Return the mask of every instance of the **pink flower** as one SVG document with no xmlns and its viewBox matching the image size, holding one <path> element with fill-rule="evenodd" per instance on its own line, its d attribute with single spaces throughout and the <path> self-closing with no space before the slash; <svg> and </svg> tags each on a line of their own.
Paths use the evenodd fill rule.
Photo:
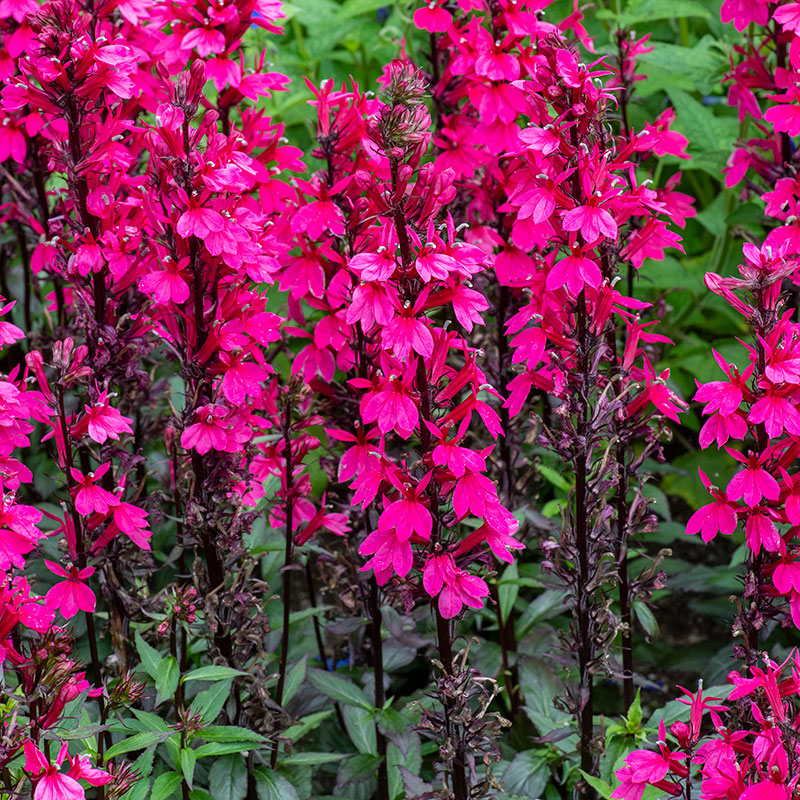
<svg viewBox="0 0 800 800">
<path fill-rule="evenodd" d="M 454 618 L 465 605 L 474 608 L 483 608 L 483 599 L 490 594 L 487 584 L 480 578 L 458 568 L 450 555 L 446 554 L 431 556 L 426 563 L 423 572 L 423 586 L 431 597 L 439 596 L 438 604 L 440 612 L 445 619 Z"/>
<path fill-rule="evenodd" d="M 591 204 L 578 206 L 570 211 L 564 212 L 562 223 L 565 231 L 580 231 L 587 243 L 591 243 L 601 238 L 615 239 L 617 232 L 617 225 L 610 213 L 597 205 L 594 200 Z"/>
<path fill-rule="evenodd" d="M 764 115 L 764 119 L 773 125 L 775 132 L 787 132 L 789 136 L 794 137 L 800 135 L 800 89 L 793 84 L 787 91 L 785 95 L 770 96 L 779 103 L 767 109 Z"/>
<path fill-rule="evenodd" d="M 85 475 L 75 468 L 71 468 L 71 474 L 77 485 L 77 490 L 75 496 L 75 508 L 78 513 L 84 516 L 88 516 L 95 512 L 102 514 L 108 513 L 109 508 L 119 503 L 117 498 L 112 494 L 95 483 L 104 476 L 110 467 L 110 463 L 104 463 L 95 471 Z"/>
<path fill-rule="evenodd" d="M 413 560 L 412 548 L 408 537 L 400 536 L 395 528 L 379 529 L 370 533 L 363 542 L 359 550 L 359 554 L 372 556 L 361 569 L 365 571 L 370 569 L 374 569 L 376 581 L 382 585 L 390 578 L 393 572 L 400 577 L 405 577 L 411 569 Z"/>
<path fill-rule="evenodd" d="M 452 25 L 452 18 L 451 14 L 435 2 L 431 2 L 429 6 L 415 10 L 413 17 L 415 26 L 420 29 L 428 31 L 432 33 L 442 33 L 447 31 Z"/>
<path fill-rule="evenodd" d="M 225 225 L 224 220 L 219 212 L 203 206 L 194 193 L 189 201 L 189 207 L 179 218 L 176 227 L 176 231 L 181 237 L 186 238 L 193 236 L 202 239 L 206 237 L 211 233 L 221 231 Z"/>
<path fill-rule="evenodd" d="M 46 594 L 46 602 L 49 608 L 57 608 L 65 619 L 70 619 L 81 610 L 88 612 L 94 612 L 96 603 L 95 595 L 89 587 L 83 582 L 96 572 L 93 567 L 86 567 L 80 570 L 76 566 L 71 566 L 69 572 L 58 564 L 51 561 L 45 560 L 45 564 L 51 572 L 66 579 L 55 584 Z"/>
<path fill-rule="evenodd" d="M 800 415 L 795 406 L 787 399 L 787 395 L 792 394 L 792 388 L 782 391 L 771 388 L 757 401 L 753 405 L 748 416 L 750 422 L 756 424 L 763 423 L 769 438 L 775 438 L 781 435 L 785 429 L 789 434 L 800 435 Z"/>
<path fill-rule="evenodd" d="M 706 490 L 710 492 L 715 501 L 700 508 L 692 514 L 687 523 L 686 534 L 693 535 L 699 532 L 704 542 L 711 541 L 717 534 L 730 535 L 734 532 L 737 526 L 737 517 L 735 507 L 728 502 L 726 494 L 713 487 L 709 478 L 703 470 L 699 469 L 700 478 Z"/>
<path fill-rule="evenodd" d="M 410 437 L 419 420 L 417 404 L 411 396 L 409 387 L 410 377 L 399 379 L 393 376 L 381 381 L 379 388 L 367 393 L 361 400 L 361 414 L 365 423 L 377 422 L 379 431 L 384 434 L 392 430 L 396 431 L 401 438 L 406 439 Z"/>
<path fill-rule="evenodd" d="M 152 296 L 157 304 L 164 305 L 170 302 L 178 304 L 183 304 L 189 299 L 190 291 L 184 270 L 188 265 L 188 259 L 182 259 L 180 263 L 168 256 L 160 263 L 165 269 L 155 270 L 143 276 L 139 282 L 139 290 Z"/>
<path fill-rule="evenodd" d="M 412 309 L 404 309 L 400 315 L 394 317 L 384 328 L 382 332 L 382 342 L 385 347 L 391 349 L 399 359 L 406 360 L 410 355 L 412 351 L 424 357 L 430 357 L 433 350 L 433 338 L 429 326 L 421 319 L 416 318 Z"/>
<path fill-rule="evenodd" d="M 754 508 L 764 496 L 769 500 L 777 500 L 780 494 L 778 483 L 763 466 L 768 459 L 769 455 L 751 453 L 747 457 L 726 447 L 726 451 L 737 460 L 746 465 L 744 469 L 734 475 L 727 488 L 727 493 L 730 500 L 744 499 L 747 506 Z"/>
<path fill-rule="evenodd" d="M 39 749 L 29 739 L 23 746 L 25 757 L 24 770 L 32 774 L 35 785 L 33 800 L 85 800 L 85 791 L 77 780 L 82 779 L 94 786 L 104 785 L 112 780 L 113 776 L 106 771 L 92 767 L 87 757 L 67 757 L 67 742 L 62 742 L 53 765 Z M 70 763 L 70 770 L 65 774 L 58 771 L 66 757 Z"/>
<path fill-rule="evenodd" d="M 85 406 L 85 415 L 72 428 L 73 436 L 80 437 L 85 431 L 97 444 L 104 444 L 108 439 L 119 440 L 122 433 L 130 434 L 133 432 L 130 426 L 132 420 L 121 415 L 118 410 L 110 406 L 108 399 L 108 393 L 104 390 L 99 396 L 97 402 L 90 406 Z"/>
</svg>

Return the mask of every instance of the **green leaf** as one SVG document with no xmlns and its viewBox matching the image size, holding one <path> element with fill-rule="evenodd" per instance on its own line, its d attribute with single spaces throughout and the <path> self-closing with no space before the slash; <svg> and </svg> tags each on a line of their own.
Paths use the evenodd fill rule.
<svg viewBox="0 0 800 800">
<path fill-rule="evenodd" d="M 676 121 L 673 128 L 687 137 L 689 141 L 689 151 L 693 158 L 685 164 L 685 169 L 702 169 L 719 180 L 721 170 L 725 165 L 733 144 L 738 135 L 738 123 L 735 118 L 715 115 L 711 107 L 704 106 L 680 88 L 667 88 L 668 93 L 676 112 Z"/>
<path fill-rule="evenodd" d="M 544 464 L 539 464 L 537 468 L 540 474 L 552 485 L 564 491 L 569 491 L 570 485 L 560 472 Z"/>
<path fill-rule="evenodd" d="M 380 731 L 389 739 L 404 734 L 409 728 L 411 723 L 403 714 L 393 708 L 388 708 L 375 712 L 375 721 Z"/>
<path fill-rule="evenodd" d="M 171 731 L 143 731 L 135 734 L 112 746 L 105 754 L 105 759 L 111 759 L 126 753 L 138 750 L 142 750 L 165 741 L 175 734 Z"/>
<path fill-rule="evenodd" d="M 630 733 L 634 733 L 641 729 L 643 719 L 643 714 L 641 704 L 641 689 L 638 689 L 634 700 L 628 710 L 626 717 L 626 728 Z"/>
<path fill-rule="evenodd" d="M 151 712 L 142 711 L 131 707 L 132 712 L 138 720 L 146 725 L 148 730 L 154 730 L 166 731 L 170 729 L 165 721 L 158 715 Z"/>
<path fill-rule="evenodd" d="M 651 609 L 643 602 L 637 601 L 632 604 L 632 608 L 635 614 L 637 619 L 641 625 L 649 639 L 657 638 L 659 634 L 659 625 Z"/>
<path fill-rule="evenodd" d="M 559 589 L 548 589 L 543 592 L 530 604 L 516 622 L 515 626 L 517 638 L 522 640 L 539 622 L 547 620 L 559 614 L 564 610 L 565 592 Z"/>
<path fill-rule="evenodd" d="M 506 567 L 498 584 L 498 599 L 500 608 L 502 623 L 505 625 L 512 611 L 519 592 L 519 584 L 516 582 L 519 577 L 516 561 Z"/>
<path fill-rule="evenodd" d="M 580 770 L 583 779 L 594 789 L 595 789 L 604 800 L 610 800 L 613 791 L 612 787 L 603 781 Z"/>
<path fill-rule="evenodd" d="M 379 9 L 388 6 L 387 0 L 346 0 L 337 16 L 340 19 L 346 19 L 367 14 L 371 12 L 375 12 Z"/>
<path fill-rule="evenodd" d="M 155 678 L 155 683 L 157 692 L 156 705 L 169 698 L 173 699 L 179 683 L 180 673 L 179 665 L 176 658 L 172 656 L 165 656 L 159 665 Z"/>
<path fill-rule="evenodd" d="M 210 681 L 219 681 L 225 679 L 246 675 L 248 673 L 225 666 L 220 666 L 211 665 L 199 668 L 188 673 L 181 678 L 182 682 L 199 680 Z"/>
<path fill-rule="evenodd" d="M 366 710 L 373 711 L 373 706 L 362 689 L 350 681 L 334 673 L 316 669 L 307 670 L 307 676 L 312 684 L 316 689 L 332 699 L 346 705 L 359 707 Z"/>
<path fill-rule="evenodd" d="M 337 783 L 344 785 L 362 782 L 373 777 L 382 759 L 379 756 L 371 754 L 358 754 L 348 759 L 346 763 L 341 766 L 338 773 Z"/>
<path fill-rule="evenodd" d="M 199 714 L 204 723 L 212 723 L 216 720 L 230 695 L 232 683 L 231 679 L 216 682 L 208 689 L 200 692 L 195 696 L 190 709 L 193 714 Z"/>
<path fill-rule="evenodd" d="M 281 757 L 279 763 L 285 765 L 318 765 L 340 760 L 348 757 L 350 754 L 345 754 L 325 752 L 302 751 Z"/>
<path fill-rule="evenodd" d="M 180 757 L 181 768 L 185 780 L 189 788 L 191 789 L 193 785 L 193 781 L 196 762 L 197 757 L 194 751 L 190 748 L 186 747 L 181 750 Z"/>
<path fill-rule="evenodd" d="M 377 754 L 377 735 L 375 725 L 371 718 L 371 713 L 354 706 L 344 705 L 342 709 L 345 725 L 348 735 L 358 751 L 362 753 Z"/>
<path fill-rule="evenodd" d="M 155 779 L 150 796 L 150 800 L 166 800 L 180 787 L 183 777 L 180 773 L 171 771 L 160 775 Z"/>
<path fill-rule="evenodd" d="M 550 768 L 541 751 L 535 750 L 526 750 L 516 754 L 511 762 L 503 773 L 502 780 L 504 791 L 525 797 L 539 797 L 545 788 L 550 778 Z"/>
<path fill-rule="evenodd" d="M 240 741 L 236 742 L 213 742 L 201 745 L 194 750 L 196 757 L 201 758 L 211 756 L 216 756 L 234 753 L 246 753 L 253 749 L 256 749 L 257 745 L 247 741 Z"/>
<path fill-rule="evenodd" d="M 284 731 L 281 738 L 285 739 L 293 743 L 297 742 L 305 735 L 318 727 L 324 720 L 333 715 L 333 710 L 327 710 L 313 713 L 302 718 L 299 723 L 290 727 Z"/>
<path fill-rule="evenodd" d="M 288 703 L 298 690 L 305 679 L 306 675 L 308 656 L 304 655 L 302 659 L 289 670 L 286 677 L 282 701 L 284 706 Z"/>
<path fill-rule="evenodd" d="M 206 727 L 200 734 L 203 740 L 210 742 L 255 742 L 259 743 L 267 741 L 266 737 L 255 731 L 243 727 L 224 725 Z"/>
<path fill-rule="evenodd" d="M 240 755 L 233 755 L 220 756 L 211 767 L 209 774 L 209 786 L 213 788 L 215 800 L 243 800 L 247 793 L 247 770 L 245 759 Z"/>
<path fill-rule="evenodd" d="M 643 22 L 649 23 L 657 20 L 687 18 L 691 17 L 709 19 L 712 15 L 702 4 L 693 0 L 671 0 L 667 3 L 662 0 L 642 0 L 642 2 L 630 3 L 625 12 L 617 16 L 618 23 L 622 27 L 626 27 Z M 603 17 L 607 15 L 598 13 L 597 17 Z"/>
<path fill-rule="evenodd" d="M 136 648 L 142 663 L 147 673 L 155 680 L 162 657 L 154 648 L 145 641 L 138 630 L 135 630 L 135 640 Z"/>
<path fill-rule="evenodd" d="M 293 784 L 277 772 L 269 771 L 263 768 L 260 768 L 255 771 L 257 793 L 259 800 L 299 800 L 299 796 L 296 789 Z"/>
</svg>

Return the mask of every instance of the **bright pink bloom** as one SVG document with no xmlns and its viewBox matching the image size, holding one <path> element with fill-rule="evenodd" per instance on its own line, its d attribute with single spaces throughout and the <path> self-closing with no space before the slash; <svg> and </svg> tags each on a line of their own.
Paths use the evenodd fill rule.
<svg viewBox="0 0 800 800">
<path fill-rule="evenodd" d="M 59 610 L 65 619 L 70 619 L 82 610 L 86 612 L 94 612 L 96 603 L 95 595 L 85 582 L 96 570 L 92 567 L 86 567 L 80 570 L 76 566 L 71 566 L 69 572 L 58 564 L 51 561 L 45 560 L 45 564 L 52 573 L 66 579 L 57 583 L 47 592 L 46 601 L 48 606 Z"/>
<path fill-rule="evenodd" d="M 108 513 L 109 508 L 118 503 L 117 497 L 96 484 L 106 473 L 110 467 L 109 462 L 99 466 L 97 470 L 86 475 L 75 468 L 71 468 L 71 474 L 77 485 L 77 490 L 75 496 L 75 509 L 80 515 L 87 516 L 95 512 L 102 514 Z"/>
</svg>

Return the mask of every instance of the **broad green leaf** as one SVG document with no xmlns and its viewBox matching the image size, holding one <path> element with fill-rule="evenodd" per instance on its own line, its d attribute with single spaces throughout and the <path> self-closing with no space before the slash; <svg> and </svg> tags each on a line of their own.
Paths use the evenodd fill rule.
<svg viewBox="0 0 800 800">
<path fill-rule="evenodd" d="M 503 626 L 507 622 L 515 603 L 519 593 L 519 584 L 515 582 L 519 579 L 518 569 L 515 562 L 510 564 L 506 567 L 498 584 L 498 598 Z"/>
<path fill-rule="evenodd" d="M 155 649 L 145 641 L 137 629 L 135 632 L 135 640 L 136 648 L 144 668 L 151 678 L 155 680 L 162 657 Z"/>
<path fill-rule="evenodd" d="M 234 741 L 241 742 L 255 742 L 259 743 L 268 741 L 263 735 L 255 731 L 243 727 L 224 725 L 210 726 L 202 730 L 199 735 L 204 740 L 210 742 L 230 742 Z"/>
<path fill-rule="evenodd" d="M 179 665 L 177 659 L 172 656 L 165 656 L 159 665 L 155 679 L 157 695 L 156 704 L 157 705 L 167 699 L 173 698 L 178 687 L 180 675 Z"/>
<path fill-rule="evenodd" d="M 209 772 L 209 786 L 213 788 L 215 800 L 243 800 L 247 793 L 247 769 L 245 759 L 240 755 L 224 755 L 215 760 Z"/>
<path fill-rule="evenodd" d="M 194 774 L 197 756 L 196 757 L 195 751 L 187 747 L 181 750 L 180 759 L 181 767 L 183 776 L 189 788 L 191 789 L 193 785 Z"/>
<path fill-rule="evenodd" d="M 206 723 L 212 723 L 216 720 L 230 695 L 232 683 L 231 678 L 214 683 L 209 689 L 199 692 L 192 701 L 191 710 L 193 714 L 200 714 L 202 720 Z"/>
<path fill-rule="evenodd" d="M 600 797 L 604 800 L 610 800 L 613 789 L 610 785 L 599 779 L 586 773 L 582 770 L 579 770 L 584 780 L 594 789 L 598 792 Z"/>
<path fill-rule="evenodd" d="M 199 746 L 193 751 L 197 758 L 224 755 L 234 753 L 245 753 L 257 747 L 254 743 L 246 741 L 239 741 L 237 742 L 212 742 Z"/>
<path fill-rule="evenodd" d="M 642 626 L 648 638 L 651 639 L 658 637 L 659 633 L 659 625 L 651 609 L 645 603 L 637 601 L 632 604 L 632 608 L 638 621 Z"/>
<path fill-rule="evenodd" d="M 515 626 L 517 638 L 522 639 L 540 622 L 551 618 L 564 611 L 565 593 L 562 589 L 547 589 L 538 596 L 527 608 L 516 622 Z"/>
<path fill-rule="evenodd" d="M 297 790 L 291 782 L 278 773 L 264 768 L 260 768 L 255 771 L 257 793 L 259 800 L 300 800 Z"/>
<path fill-rule="evenodd" d="M 415 775 L 419 775 L 422 769 L 422 757 L 420 737 L 414 733 L 409 739 L 407 748 L 403 751 L 395 744 L 390 742 L 387 748 L 387 769 L 390 791 L 390 797 L 394 800 L 402 800 L 404 789 L 402 773 L 398 768 L 402 766 Z"/>
<path fill-rule="evenodd" d="M 333 715 L 333 710 L 326 710 L 308 715 L 302 718 L 299 723 L 290 727 L 283 732 L 282 738 L 294 743 L 298 741 L 309 732 L 317 728 L 324 720 Z"/>
<path fill-rule="evenodd" d="M 225 666 L 210 665 L 199 668 L 188 673 L 181 678 L 182 682 L 201 680 L 206 681 L 219 681 L 225 679 L 246 675 L 248 673 Z"/>
<path fill-rule="evenodd" d="M 385 0 L 346 0 L 342 5 L 341 9 L 337 16 L 341 19 L 345 19 L 366 14 L 370 12 L 375 12 L 379 9 L 387 7 L 390 4 Z"/>
<path fill-rule="evenodd" d="M 166 800 L 176 792 L 181 785 L 184 776 L 177 772 L 171 771 L 162 774 L 155 779 L 150 796 L 150 800 Z"/>
<path fill-rule="evenodd" d="M 552 485 L 564 491 L 569 491 L 570 485 L 560 472 L 544 464 L 539 464 L 537 468 L 540 474 Z"/>
<path fill-rule="evenodd" d="M 304 655 L 302 659 L 289 670 L 287 674 L 283 694 L 282 703 L 284 706 L 288 703 L 298 690 L 305 679 L 306 675 L 308 656 Z"/>
<path fill-rule="evenodd" d="M 361 708 L 350 705 L 341 707 L 348 735 L 356 748 L 360 753 L 377 754 L 377 737 L 376 728 L 370 713 Z"/>
<path fill-rule="evenodd" d="M 349 706 L 355 706 L 369 711 L 373 710 L 373 706 L 362 689 L 350 681 L 334 673 L 316 669 L 307 670 L 307 676 L 314 687 L 319 691 L 334 700 Z"/>
<path fill-rule="evenodd" d="M 279 763 L 285 765 L 318 765 L 340 760 L 348 757 L 349 754 L 322 752 L 302 751 L 283 756 L 279 759 Z"/>
<path fill-rule="evenodd" d="M 630 3 L 625 12 L 617 16 L 620 27 L 628 27 L 643 22 L 650 23 L 658 20 L 686 18 L 699 18 L 708 19 L 711 15 L 707 8 L 694 0 L 671 0 L 667 3 L 662 0 L 642 0 L 642 2 Z M 600 12 L 596 15 L 601 18 L 607 18 L 609 14 Z"/>
<path fill-rule="evenodd" d="M 541 750 L 528 750 L 517 753 L 502 775 L 502 784 L 505 791 L 510 793 L 532 798 L 539 797 L 550 779 L 550 768 Z"/>
<path fill-rule="evenodd" d="M 165 741 L 175 734 L 171 731 L 143 731 L 135 734 L 112 746 L 105 754 L 105 759 L 110 759 L 126 753 L 147 748 Z"/>
<path fill-rule="evenodd" d="M 166 722 L 158 715 L 151 712 L 142 711 L 134 708 L 131 708 L 132 712 L 138 720 L 146 725 L 148 730 L 158 730 L 165 731 L 170 730 Z"/>
</svg>

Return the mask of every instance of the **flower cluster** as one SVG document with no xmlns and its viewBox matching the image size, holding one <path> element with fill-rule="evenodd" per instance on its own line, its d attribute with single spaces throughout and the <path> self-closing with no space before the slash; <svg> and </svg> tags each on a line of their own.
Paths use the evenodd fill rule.
<svg viewBox="0 0 800 800">
<path fill-rule="evenodd" d="M 797 740 L 798 712 L 798 652 L 794 651 L 781 664 L 763 655 L 763 666 L 752 665 L 744 674 L 733 671 L 727 678 L 732 687 L 724 704 L 717 698 L 703 696 L 702 686 L 694 694 L 684 689 L 682 702 L 690 707 L 689 722 L 677 721 L 669 725 L 669 737 L 663 719 L 659 726 L 658 750 L 637 750 L 628 755 L 625 764 L 617 773 L 620 783 L 611 796 L 620 800 L 640 800 L 648 786 L 652 786 L 672 797 L 682 797 L 694 781 L 699 781 L 704 800 L 789 800 L 793 795 L 798 778 L 794 766 L 800 753 Z M 736 724 L 734 720 L 743 716 L 750 721 L 748 725 Z M 707 733 L 706 714 L 714 728 Z"/>
</svg>

